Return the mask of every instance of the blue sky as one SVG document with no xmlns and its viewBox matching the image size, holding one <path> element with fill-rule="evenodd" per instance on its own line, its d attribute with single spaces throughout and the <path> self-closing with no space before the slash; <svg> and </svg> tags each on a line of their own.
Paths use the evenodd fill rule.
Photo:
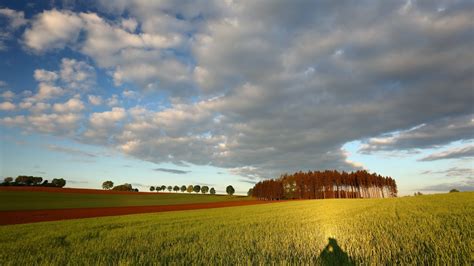
<svg viewBox="0 0 474 266">
<path fill-rule="evenodd" d="M 151 185 L 199 184 L 212 186 L 222 193 L 229 183 L 240 193 L 245 193 L 255 182 L 287 172 L 330 169 L 347 170 L 367 169 L 396 179 L 401 196 L 422 190 L 426 193 L 444 192 L 454 187 L 463 190 L 473 190 L 474 123 L 473 54 L 472 18 L 474 6 L 470 1 L 391 1 L 375 4 L 370 1 L 359 4 L 339 2 L 327 3 L 277 1 L 256 3 L 252 1 L 167 1 L 154 2 L 132 1 L 2 1 L 0 5 L 0 125 L 1 138 L 0 169 L 2 176 L 38 175 L 48 179 L 64 177 L 70 187 L 98 188 L 104 180 L 113 180 L 116 184 L 128 182 L 144 191 Z"/>
</svg>

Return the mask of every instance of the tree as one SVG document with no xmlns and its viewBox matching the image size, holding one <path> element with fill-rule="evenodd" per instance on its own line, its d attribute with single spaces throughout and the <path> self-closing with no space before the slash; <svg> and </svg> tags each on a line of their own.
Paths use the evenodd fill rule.
<svg viewBox="0 0 474 266">
<path fill-rule="evenodd" d="M 230 185 L 226 187 L 226 192 L 227 194 L 232 195 L 235 193 L 235 189 Z"/>
<path fill-rule="evenodd" d="M 459 190 L 454 188 L 455 189 L 452 189 L 448 192 L 450 193 L 454 193 L 459 192 Z"/>
<path fill-rule="evenodd" d="M 173 189 L 173 187 L 172 186 L 168 186 L 167 189 L 170 193 Z"/>
<path fill-rule="evenodd" d="M 114 184 L 112 181 L 105 181 L 104 183 L 103 181 L 102 188 L 108 190 L 109 190 L 113 188 Z"/>
<path fill-rule="evenodd" d="M 193 192 L 194 188 L 193 185 L 190 185 L 188 186 L 186 191 L 189 193 Z"/>
<path fill-rule="evenodd" d="M 58 178 L 60 179 L 53 179 L 52 182 L 51 182 L 54 187 L 58 187 L 61 188 L 65 186 L 66 182 L 63 178 Z"/>
<path fill-rule="evenodd" d="M 201 187 L 201 191 L 203 194 L 207 194 L 205 193 L 209 192 L 209 187 L 207 186 L 203 186 Z"/>
<path fill-rule="evenodd" d="M 134 191 L 134 189 L 133 189 L 131 184 L 125 183 L 126 184 L 118 185 L 112 188 L 112 190 L 117 191 Z"/>
<path fill-rule="evenodd" d="M 154 186 L 150 186 L 149 190 L 152 192 L 155 191 L 155 187 Z"/>
<path fill-rule="evenodd" d="M 178 192 L 180 189 L 180 187 L 176 185 L 173 187 L 173 191 Z"/>
<path fill-rule="evenodd" d="M 213 195 L 217 194 L 216 193 L 216 191 L 213 186 L 210 190 L 210 194 Z"/>
<path fill-rule="evenodd" d="M 161 186 L 161 191 L 165 191 L 167 187 L 164 185 Z"/>
<path fill-rule="evenodd" d="M 247 196 L 250 196 L 248 197 L 253 196 L 253 190 L 254 189 L 250 188 L 247 193 Z"/>
<path fill-rule="evenodd" d="M 4 178 L 4 183 L 8 184 L 12 182 L 13 182 L 13 178 L 11 177 L 8 177 Z"/>
<path fill-rule="evenodd" d="M 180 192 L 185 192 L 187 189 L 186 185 L 182 185 L 180 189 L 182 191 Z"/>
<path fill-rule="evenodd" d="M 201 186 L 200 185 L 196 185 L 193 187 L 193 191 L 197 193 L 199 193 L 201 189 Z"/>
</svg>

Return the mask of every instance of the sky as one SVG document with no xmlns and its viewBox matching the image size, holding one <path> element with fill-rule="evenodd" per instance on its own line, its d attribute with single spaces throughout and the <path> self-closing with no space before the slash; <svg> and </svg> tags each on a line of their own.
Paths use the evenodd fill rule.
<svg viewBox="0 0 474 266">
<path fill-rule="evenodd" d="M 35 175 L 48 179 L 65 177 L 68 187 L 100 188 L 103 181 L 112 180 L 116 184 L 129 183 L 145 192 L 149 186 L 196 184 L 212 186 L 221 194 L 230 183 L 242 195 L 258 181 L 297 171 L 334 169 L 342 171 L 366 170 L 395 178 L 401 195 L 446 192 L 450 189 L 474 190 L 474 2 L 470 1 L 212 1 L 143 1 L 139 0 L 95 1 L 0 1 L 0 176 Z"/>
</svg>

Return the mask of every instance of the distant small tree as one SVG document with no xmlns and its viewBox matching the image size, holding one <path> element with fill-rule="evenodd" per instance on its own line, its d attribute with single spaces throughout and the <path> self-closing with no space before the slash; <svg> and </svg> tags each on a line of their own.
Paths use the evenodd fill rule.
<svg viewBox="0 0 474 266">
<path fill-rule="evenodd" d="M 180 189 L 180 187 L 176 185 L 173 187 L 173 191 L 178 192 Z"/>
<path fill-rule="evenodd" d="M 232 195 L 235 193 L 235 189 L 233 188 L 234 187 L 230 185 L 226 187 L 226 192 L 227 194 Z"/>
<path fill-rule="evenodd" d="M 124 184 L 115 186 L 112 190 L 117 191 L 135 191 L 132 187 L 132 185 L 127 183 Z"/>
<path fill-rule="evenodd" d="M 201 186 L 200 185 L 196 185 L 193 187 L 193 191 L 197 193 L 199 193 L 201 189 Z"/>
<path fill-rule="evenodd" d="M 66 180 L 62 179 L 64 178 L 60 178 L 58 179 L 53 179 L 51 183 L 52 183 L 53 186 L 61 188 L 65 186 L 66 184 Z"/>
<path fill-rule="evenodd" d="M 162 191 L 165 191 L 167 187 L 164 185 L 162 185 L 161 188 Z"/>
<path fill-rule="evenodd" d="M 454 193 L 459 192 L 459 190 L 454 188 L 455 189 L 452 189 L 448 192 L 450 193 Z"/>
<path fill-rule="evenodd" d="M 215 195 L 216 193 L 216 191 L 213 186 L 210 190 L 210 194 Z"/>
<path fill-rule="evenodd" d="M 186 185 L 182 185 L 180 189 L 182 191 L 180 192 L 185 192 L 187 189 Z"/>
<path fill-rule="evenodd" d="M 254 189 L 250 188 L 247 193 L 247 196 L 251 197 L 252 195 L 253 197 L 253 190 Z"/>
<path fill-rule="evenodd" d="M 140 189 L 136 188 L 132 190 L 135 192 L 139 192 L 139 190 Z"/>
<path fill-rule="evenodd" d="M 114 184 L 112 181 L 105 181 L 104 183 L 103 181 L 102 187 L 103 189 L 108 190 L 112 188 L 113 188 Z"/>
<path fill-rule="evenodd" d="M 193 192 L 194 188 L 194 186 L 192 185 L 190 185 L 188 186 L 186 191 L 189 193 Z"/>
<path fill-rule="evenodd" d="M 173 189 L 173 187 L 172 186 L 168 186 L 167 188 L 170 193 Z"/>
<path fill-rule="evenodd" d="M 155 191 L 155 187 L 154 186 L 150 186 L 149 190 L 152 192 Z"/>
<path fill-rule="evenodd" d="M 415 191 L 414 196 L 421 196 L 424 194 L 420 192 L 416 192 Z"/>
<path fill-rule="evenodd" d="M 201 187 L 201 191 L 203 194 L 207 194 L 205 193 L 209 192 L 209 187 L 207 186 L 203 186 Z"/>
<path fill-rule="evenodd" d="M 12 182 L 13 182 L 13 178 L 11 177 L 8 177 L 4 178 L 4 183 L 8 184 Z"/>
<path fill-rule="evenodd" d="M 37 185 L 41 184 L 41 183 L 43 179 L 42 177 L 32 177 L 32 183 L 33 185 Z"/>
</svg>

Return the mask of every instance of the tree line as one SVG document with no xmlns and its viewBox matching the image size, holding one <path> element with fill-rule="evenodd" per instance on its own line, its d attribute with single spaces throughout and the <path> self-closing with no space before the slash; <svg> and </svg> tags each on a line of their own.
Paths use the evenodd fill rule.
<svg viewBox="0 0 474 266">
<path fill-rule="evenodd" d="M 179 191 L 184 192 L 192 193 L 192 192 L 205 194 L 209 192 L 211 195 L 215 195 L 216 191 L 213 187 L 209 188 L 208 186 L 193 185 L 171 186 L 162 185 L 160 186 L 150 186 L 149 190 L 152 192 L 156 191 L 157 192 L 164 191 L 168 190 L 169 192 L 173 191 L 178 193 Z M 110 190 L 127 191 L 138 191 L 138 189 L 134 189 L 130 184 L 126 184 L 115 186 L 112 181 L 106 181 L 102 183 L 102 188 L 107 190 L 112 189 Z M 235 193 L 235 190 L 230 184 L 226 189 L 227 194 L 232 195 Z"/>
<path fill-rule="evenodd" d="M 51 187 L 56 187 L 61 188 L 65 186 L 66 184 L 66 180 L 62 178 L 55 178 L 50 182 L 47 180 L 43 180 L 43 177 L 29 176 L 24 175 L 20 175 L 15 178 L 11 177 L 5 177 L 3 182 L 1 184 L 0 182 L 0 186 L 30 186 Z"/>
<path fill-rule="evenodd" d="M 276 179 L 272 179 L 259 182 L 252 188 L 250 189 L 248 194 L 260 199 L 270 200 L 293 199 L 314 199 L 337 198 L 379 198 L 396 197 L 398 192 L 396 183 L 394 179 L 390 177 L 383 177 L 375 173 L 369 173 L 363 170 L 348 173 L 344 171 L 340 172 L 333 170 L 328 170 L 324 171 L 319 171 L 297 172 L 293 174 L 285 174 Z"/>
</svg>

